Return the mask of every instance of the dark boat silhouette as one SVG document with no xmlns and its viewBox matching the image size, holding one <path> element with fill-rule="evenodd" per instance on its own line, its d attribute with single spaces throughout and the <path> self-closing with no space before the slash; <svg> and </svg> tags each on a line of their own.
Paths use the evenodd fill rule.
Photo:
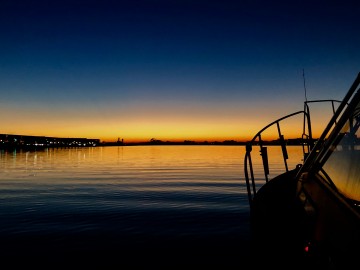
<svg viewBox="0 0 360 270">
<path fill-rule="evenodd" d="M 251 217 L 253 261 L 252 266 L 275 266 L 290 269 L 345 269 L 358 264 L 358 254 L 360 254 L 360 142 L 359 138 L 360 114 L 360 93 L 359 89 L 360 77 L 359 73 L 342 101 L 328 100 L 304 101 L 304 110 L 289 114 L 271 123 L 258 132 L 247 145 L 244 163 L 244 170 L 247 186 Z M 280 124 L 286 119 L 303 114 L 303 130 L 302 137 L 299 141 L 303 147 L 303 160 L 293 168 L 288 168 L 288 146 L 281 129 Z M 270 165 L 266 143 L 262 140 L 262 135 L 269 127 L 277 127 L 279 138 L 276 142 L 283 154 L 285 167 L 284 172 L 274 177 L 269 177 Z M 312 126 L 309 106 L 310 102 L 326 102 L 332 105 L 333 115 L 320 136 L 316 141 L 312 136 Z M 254 175 L 254 166 L 252 158 L 252 151 L 255 147 L 260 149 L 261 161 L 264 171 L 264 176 Z"/>
</svg>

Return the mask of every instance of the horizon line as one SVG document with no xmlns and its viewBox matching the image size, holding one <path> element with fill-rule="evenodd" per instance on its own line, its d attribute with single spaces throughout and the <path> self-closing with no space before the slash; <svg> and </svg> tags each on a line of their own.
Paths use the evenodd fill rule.
<svg viewBox="0 0 360 270">
<path fill-rule="evenodd" d="M 228 139 L 222 138 L 224 139 L 216 138 L 212 139 L 208 138 L 200 139 L 159 139 L 153 138 L 144 140 L 138 139 L 129 139 L 126 141 L 122 138 L 118 137 L 118 140 L 106 140 L 98 138 L 76 137 L 60 137 L 54 136 L 34 135 L 14 134 L 10 134 L 2 133 L 0 136 L 0 141 L 4 141 L 2 138 L 14 137 L 15 142 L 18 141 L 16 137 L 25 138 L 35 138 L 67 140 L 75 139 L 82 140 L 90 140 L 98 142 L 100 144 L 151 144 L 188 144 L 195 143 L 199 144 L 201 143 L 205 144 L 210 143 L 244 143 L 252 141 L 254 139 Z M 262 141 L 264 142 L 275 142 L 279 140 L 279 138 L 270 138 L 268 139 Z M 296 137 L 294 138 L 288 138 L 284 140 L 291 140 L 289 141 L 298 140 L 302 140 L 302 137 Z M 313 140 L 317 140 L 314 137 Z"/>
</svg>

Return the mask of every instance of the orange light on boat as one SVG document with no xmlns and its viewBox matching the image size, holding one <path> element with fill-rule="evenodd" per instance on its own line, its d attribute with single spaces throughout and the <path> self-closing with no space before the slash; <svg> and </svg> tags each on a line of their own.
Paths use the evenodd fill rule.
<svg viewBox="0 0 360 270">
<path fill-rule="evenodd" d="M 311 243 L 309 242 L 308 241 L 305 245 L 304 250 L 307 254 L 310 250 L 310 247 Z"/>
</svg>

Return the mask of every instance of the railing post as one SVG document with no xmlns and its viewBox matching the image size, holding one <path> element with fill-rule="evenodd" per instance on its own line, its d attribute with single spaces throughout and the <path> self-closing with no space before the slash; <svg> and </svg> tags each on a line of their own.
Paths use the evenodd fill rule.
<svg viewBox="0 0 360 270">
<path fill-rule="evenodd" d="M 284 138 L 284 137 L 281 133 L 279 122 L 277 122 L 277 126 L 279 137 L 279 141 L 281 146 L 283 157 L 285 168 L 287 173 L 288 171 L 288 167 L 287 162 L 288 156 L 287 152 L 286 145 Z"/>
<path fill-rule="evenodd" d="M 260 147 L 260 151 L 262 158 L 263 165 L 266 181 L 267 182 L 268 182 L 269 168 L 268 160 L 267 147 L 261 146 Z"/>
<path fill-rule="evenodd" d="M 263 147 L 263 142 L 261 138 L 261 137 L 260 133 L 258 136 L 259 140 L 260 152 L 262 157 L 264 172 L 264 174 L 266 182 L 268 182 L 268 178 L 269 170 L 267 154 L 267 148 L 265 147 Z"/>
<path fill-rule="evenodd" d="M 245 178 L 247 187 L 248 197 L 250 208 L 252 207 L 252 201 L 253 197 L 256 193 L 256 190 L 254 176 L 253 170 L 251 157 L 252 145 L 251 143 L 247 143 L 246 146 L 246 151 L 244 163 L 245 174 Z M 250 169 L 251 181 L 251 186 L 250 188 L 250 182 L 248 172 L 247 164 L 249 164 Z M 252 190 L 251 192 L 251 188 L 252 187 L 253 192 Z"/>
</svg>

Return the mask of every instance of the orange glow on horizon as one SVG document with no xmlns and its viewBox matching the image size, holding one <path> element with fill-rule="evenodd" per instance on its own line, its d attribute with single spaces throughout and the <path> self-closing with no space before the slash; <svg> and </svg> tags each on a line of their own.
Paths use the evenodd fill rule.
<svg viewBox="0 0 360 270">
<path fill-rule="evenodd" d="M 119 127 L 114 123 L 110 125 L 109 123 L 93 125 L 88 123 L 68 123 L 67 128 L 60 128 L 55 125 L 32 125 L 31 128 L 25 125 L 21 128 L 4 130 L 0 132 L 4 134 L 32 135 L 36 136 L 59 137 L 71 137 L 99 139 L 106 142 L 113 142 L 119 139 L 129 143 L 147 142 L 153 139 L 164 141 L 177 142 L 182 142 L 186 140 L 198 142 L 202 142 L 206 141 L 211 142 L 217 141 L 222 142 L 226 140 L 233 140 L 239 142 L 247 141 L 251 140 L 260 129 L 256 123 L 246 123 L 228 124 L 224 123 L 220 124 L 213 124 L 185 123 L 181 124 L 175 123 L 151 123 L 131 123 L 125 124 Z M 286 139 L 295 138 L 300 138 L 302 129 L 283 126 L 282 133 Z M 262 135 L 262 140 L 271 140 L 278 139 L 278 134 L 276 128 L 271 128 Z M 320 135 L 320 132 L 314 133 L 314 137 Z"/>
<path fill-rule="evenodd" d="M 21 108 L 12 108 L 4 106 L 0 109 L 0 115 L 8 115 L 3 118 L 0 133 L 5 134 L 12 134 L 57 137 L 72 137 L 96 139 L 103 141 L 112 142 L 122 138 L 125 142 L 145 142 L 154 139 L 165 141 L 180 142 L 187 140 L 199 142 L 207 141 L 211 142 L 216 141 L 234 140 L 239 142 L 251 140 L 259 130 L 271 122 L 283 116 L 286 108 L 282 108 L 277 111 L 272 111 L 261 104 L 256 108 L 248 107 L 237 108 L 237 105 L 229 104 L 227 108 L 222 110 L 213 106 L 200 106 L 187 104 L 188 108 L 175 107 L 172 111 L 168 105 L 158 108 L 141 107 L 135 110 L 135 108 L 123 112 L 111 107 L 98 111 L 83 107 L 78 109 L 73 108 L 69 109 L 65 108 L 52 110 L 46 107 L 41 107 L 37 109 Z M 300 138 L 302 133 L 302 117 L 299 116 L 295 121 L 287 123 L 281 123 L 281 131 L 285 138 Z M 263 134 L 263 140 L 273 140 L 278 138 L 278 133 L 276 125 Z M 319 137 L 323 126 L 317 129 L 313 129 L 313 137 Z M 328 120 L 318 119 L 322 123 L 327 123 Z"/>
</svg>

